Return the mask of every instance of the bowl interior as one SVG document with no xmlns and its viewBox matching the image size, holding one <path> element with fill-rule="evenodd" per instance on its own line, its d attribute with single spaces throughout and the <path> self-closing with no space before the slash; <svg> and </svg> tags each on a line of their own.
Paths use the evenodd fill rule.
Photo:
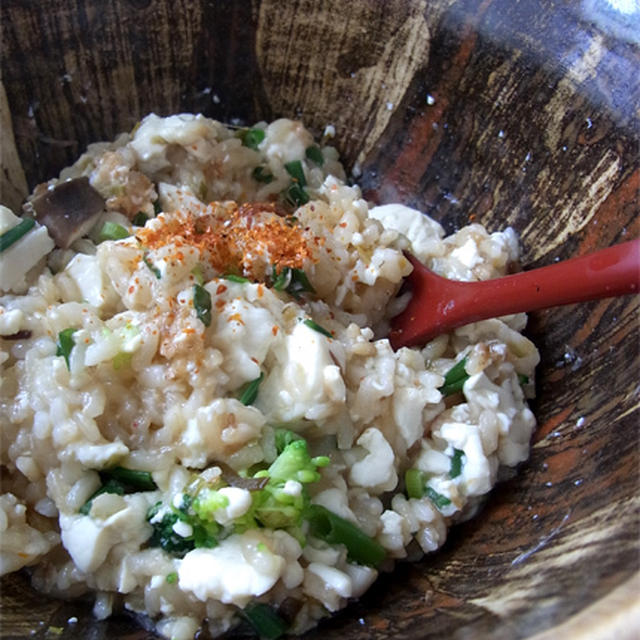
<svg viewBox="0 0 640 640">
<path fill-rule="evenodd" d="M 228 123 L 249 124 L 282 116 L 299 118 L 319 135 L 329 123 L 336 127 L 336 144 L 368 199 L 381 203 L 399 201 L 427 212 L 452 230 L 474 220 L 494 231 L 511 224 L 521 236 L 524 267 L 539 266 L 637 237 L 639 230 L 639 57 L 640 9 L 625 15 L 607 3 L 422 0 L 296 2 L 258 1 L 251 3 L 206 2 L 176 3 L 143 0 L 31 3 L 5 0 L 2 10 L 4 117 L 10 116 L 20 163 L 30 187 L 57 174 L 93 141 L 112 138 L 148 113 L 200 112 Z M 532 314 L 528 332 L 542 352 L 534 410 L 539 421 L 531 456 L 516 478 L 499 486 L 477 518 L 454 528 L 444 549 L 415 565 L 403 565 L 380 581 L 363 599 L 310 633 L 309 638 L 530 637 L 568 622 L 621 585 L 629 585 L 639 566 L 638 541 L 638 296 L 560 308 Z M 85 605 L 65 604 L 35 594 L 20 575 L 2 580 L 3 631 L 14 638 L 44 637 L 49 626 L 64 626 L 70 614 L 80 619 L 68 637 L 153 637 L 125 617 L 96 624 Z M 18 203 L 25 187 L 11 154 L 10 137 L 3 135 L 3 200 Z"/>
</svg>

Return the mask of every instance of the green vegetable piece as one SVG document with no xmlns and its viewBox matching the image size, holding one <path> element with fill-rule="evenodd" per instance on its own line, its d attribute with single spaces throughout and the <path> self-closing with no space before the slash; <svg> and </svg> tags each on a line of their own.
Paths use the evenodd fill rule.
<svg viewBox="0 0 640 640">
<path fill-rule="evenodd" d="M 347 549 L 347 554 L 349 559 L 359 564 L 375 567 L 379 566 L 386 556 L 386 551 L 378 542 L 368 536 L 356 526 L 320 505 L 311 504 L 307 513 L 310 529 L 312 535 L 325 541 L 330 544 L 344 544 Z"/>
<path fill-rule="evenodd" d="M 305 154 L 308 159 L 312 161 L 319 166 L 323 166 L 324 162 L 324 158 L 322 153 L 319 147 L 312 145 L 305 150 Z"/>
<path fill-rule="evenodd" d="M 302 483 L 307 483 L 314 482 L 320 479 L 320 474 L 316 471 L 316 467 L 308 452 L 308 446 L 306 440 L 301 438 L 294 440 L 287 445 L 279 456 L 273 462 L 268 469 L 268 474 L 271 480 L 280 480 L 284 482 L 288 480 L 295 480 Z"/>
<path fill-rule="evenodd" d="M 162 212 L 162 208 L 160 204 L 159 199 L 156 199 L 153 203 L 154 212 L 156 216 Z"/>
<path fill-rule="evenodd" d="M 177 582 L 178 576 L 177 572 L 172 572 L 166 575 L 166 582 L 169 584 L 174 584 Z"/>
<path fill-rule="evenodd" d="M 269 172 L 268 172 L 264 166 L 256 166 L 252 173 L 252 177 L 257 181 L 265 184 L 269 184 L 274 180 L 274 176 Z"/>
<path fill-rule="evenodd" d="M 443 385 L 438 389 L 445 397 L 462 391 L 464 383 L 470 376 L 465 372 L 465 366 L 468 358 L 464 357 L 453 366 L 445 375 L 445 379 Z"/>
<path fill-rule="evenodd" d="M 151 523 L 163 506 L 161 502 L 158 502 L 150 508 L 147 514 L 147 521 L 149 521 L 153 529 L 152 534 L 148 541 L 149 546 L 154 547 L 159 547 L 177 557 L 182 557 L 188 552 L 195 548 L 195 543 L 193 538 L 184 538 L 178 535 L 173 529 L 173 525 L 177 522 L 182 519 L 179 514 L 172 510 L 165 513 L 160 521 Z"/>
<path fill-rule="evenodd" d="M 425 491 L 426 495 L 436 507 L 436 508 L 440 509 L 443 507 L 451 504 L 451 500 L 445 496 L 437 492 L 432 488 L 427 486 Z"/>
<path fill-rule="evenodd" d="M 417 469 L 413 468 L 407 470 L 405 473 L 405 485 L 408 497 L 411 498 L 419 499 L 423 497 L 425 493 L 425 480 L 423 472 Z"/>
<path fill-rule="evenodd" d="M 199 492 L 193 503 L 193 510 L 196 516 L 205 521 L 214 522 L 214 512 L 229 505 L 229 498 L 223 494 L 216 490 L 207 488 Z"/>
<path fill-rule="evenodd" d="M 152 263 L 147 254 L 146 253 L 143 257 L 143 261 L 145 265 L 149 268 L 156 277 L 157 279 L 161 279 L 161 271 Z"/>
<path fill-rule="evenodd" d="M 222 277 L 229 281 L 237 283 L 246 283 L 250 282 L 248 278 L 239 275 L 233 274 L 226 274 Z"/>
<path fill-rule="evenodd" d="M 265 640 L 276 640 L 286 633 L 288 629 L 288 625 L 276 612 L 273 608 L 266 604 L 262 603 L 255 603 L 246 607 L 242 613 L 246 620 L 253 628 L 259 636 Z"/>
<path fill-rule="evenodd" d="M 292 227 L 299 222 L 299 219 L 295 216 L 288 216 L 285 220 L 287 224 L 287 225 Z"/>
<path fill-rule="evenodd" d="M 300 435 L 288 429 L 281 428 L 275 430 L 275 441 L 276 447 L 278 454 L 282 453 L 286 447 L 288 445 L 292 442 L 303 439 Z"/>
<path fill-rule="evenodd" d="M 251 128 L 243 131 L 241 135 L 242 144 L 247 147 L 252 149 L 257 150 L 260 143 L 264 140 L 265 136 L 265 130 L 257 128 Z"/>
<path fill-rule="evenodd" d="M 333 335 L 326 329 L 321 326 L 314 321 L 310 319 L 303 320 L 303 324 L 329 338 L 333 338 Z"/>
<path fill-rule="evenodd" d="M 529 377 L 525 374 L 518 374 L 518 380 L 521 385 L 524 385 L 529 383 Z"/>
<path fill-rule="evenodd" d="M 144 227 L 144 226 L 149 219 L 149 216 L 145 213 L 143 211 L 139 211 L 134 217 L 132 221 L 133 225 L 140 227 Z"/>
<path fill-rule="evenodd" d="M 294 183 L 296 183 L 301 187 L 306 186 L 306 181 L 302 164 L 300 160 L 296 160 L 284 164 L 285 169 L 293 179 Z"/>
<path fill-rule="evenodd" d="M 212 318 L 211 313 L 211 297 L 209 293 L 205 288 L 198 284 L 194 284 L 193 300 L 194 308 L 196 311 L 197 316 L 206 327 L 210 326 Z"/>
<path fill-rule="evenodd" d="M 102 471 L 100 475 L 108 480 L 114 480 L 119 482 L 126 487 L 131 489 L 135 492 L 153 491 L 158 488 L 152 477 L 151 473 L 146 471 L 128 469 L 120 466 L 116 466 Z"/>
<path fill-rule="evenodd" d="M 125 489 L 121 483 L 114 479 L 112 479 L 103 484 L 99 489 L 95 491 L 79 510 L 82 515 L 89 515 L 92 505 L 94 499 L 101 494 L 108 493 L 120 495 L 124 495 Z"/>
<path fill-rule="evenodd" d="M 117 371 L 125 367 L 130 365 L 132 358 L 133 354 L 126 352 L 119 352 L 112 360 L 113 368 Z"/>
<path fill-rule="evenodd" d="M 117 240 L 129 237 L 130 233 L 126 228 L 119 224 L 107 220 L 103 225 L 99 233 L 99 240 L 100 242 L 108 240 Z"/>
<path fill-rule="evenodd" d="M 28 218 L 24 218 L 17 225 L 6 231 L 0 236 L 0 253 L 4 251 L 29 232 L 35 225 L 35 220 Z"/>
<path fill-rule="evenodd" d="M 191 273 L 194 277 L 196 283 L 201 286 L 204 284 L 204 278 L 200 264 L 197 264 L 191 271 Z"/>
<path fill-rule="evenodd" d="M 305 190 L 300 184 L 293 182 L 284 193 L 285 202 L 291 206 L 296 207 L 301 206 L 309 202 L 309 196 Z"/>
<path fill-rule="evenodd" d="M 272 285 L 274 289 L 280 291 L 285 289 L 288 285 L 290 281 L 291 277 L 291 269 L 288 267 L 284 267 L 278 275 L 275 263 L 272 267 Z"/>
<path fill-rule="evenodd" d="M 59 333 L 56 345 L 56 356 L 63 356 L 65 360 L 68 369 L 70 369 L 70 364 L 69 360 L 71 352 L 75 344 L 73 337 L 76 329 L 68 328 Z"/>
<path fill-rule="evenodd" d="M 451 459 L 451 464 L 449 474 L 450 478 L 453 479 L 460 476 L 462 469 L 462 458 L 464 454 L 463 450 L 458 449 L 454 449 L 454 454 Z"/>
<path fill-rule="evenodd" d="M 243 390 L 239 398 L 240 402 L 245 405 L 251 405 L 256 400 L 258 393 L 259 386 L 264 377 L 264 372 L 261 372 L 259 377 L 255 379 L 244 385 Z"/>
</svg>

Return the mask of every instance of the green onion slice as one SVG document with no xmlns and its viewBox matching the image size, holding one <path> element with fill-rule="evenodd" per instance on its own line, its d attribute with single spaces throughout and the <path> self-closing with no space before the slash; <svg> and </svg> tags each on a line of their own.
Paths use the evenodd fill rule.
<svg viewBox="0 0 640 640">
<path fill-rule="evenodd" d="M 330 544 L 342 544 L 346 546 L 349 559 L 359 564 L 375 567 L 379 566 L 386 556 L 386 551 L 378 542 L 368 536 L 356 526 L 320 505 L 312 504 L 308 510 L 308 519 L 310 527 L 310 533 L 314 536 L 321 539 Z"/>
<path fill-rule="evenodd" d="M 297 182 L 293 182 L 284 193 L 284 198 L 286 203 L 294 207 L 301 206 L 309 202 L 309 196 L 303 187 L 301 187 Z"/>
<path fill-rule="evenodd" d="M 451 459 L 451 464 L 449 474 L 449 478 L 453 479 L 457 477 L 461 474 L 462 468 L 462 458 L 464 454 L 463 450 L 458 449 L 454 449 L 454 454 Z"/>
<path fill-rule="evenodd" d="M 194 277 L 196 283 L 202 286 L 204 283 L 204 278 L 200 264 L 197 264 L 191 271 L 191 273 Z"/>
<path fill-rule="evenodd" d="M 470 376 L 465 372 L 465 366 L 468 358 L 464 357 L 453 366 L 445 375 L 445 379 L 443 384 L 438 390 L 445 396 L 447 396 L 462 391 L 464 383 Z"/>
<path fill-rule="evenodd" d="M 152 477 L 151 473 L 146 471 L 128 469 L 120 466 L 109 468 L 100 472 L 101 477 L 110 480 L 114 480 L 119 482 L 123 485 L 136 491 L 153 491 L 158 488 Z"/>
<path fill-rule="evenodd" d="M 247 621 L 253 628 L 260 637 L 266 640 L 276 640 L 286 633 L 288 629 L 288 625 L 278 614 L 273 608 L 264 603 L 256 603 L 246 607 L 243 611 L 243 615 Z"/>
<path fill-rule="evenodd" d="M 144 211 L 139 211 L 134 217 L 132 221 L 133 225 L 140 227 L 144 227 L 149 218 L 146 213 L 142 212 Z"/>
<path fill-rule="evenodd" d="M 121 225 L 110 221 L 105 221 L 101 229 L 99 235 L 99 241 L 114 240 L 124 239 L 130 235 L 129 231 Z"/>
<path fill-rule="evenodd" d="M 243 276 L 238 275 L 234 274 L 226 274 L 222 277 L 229 281 L 237 283 L 248 283 L 249 279 Z"/>
<path fill-rule="evenodd" d="M 252 173 L 252 177 L 257 181 L 265 184 L 269 184 L 274 180 L 274 176 L 263 166 L 256 166 Z"/>
<path fill-rule="evenodd" d="M 418 469 L 413 468 L 407 470 L 405 473 L 405 485 L 408 497 L 411 498 L 419 499 L 423 497 L 425 493 L 425 480 L 423 472 Z"/>
<path fill-rule="evenodd" d="M 333 335 L 326 329 L 314 321 L 310 319 L 304 319 L 303 324 L 329 338 L 333 338 Z"/>
<path fill-rule="evenodd" d="M 205 288 L 198 284 L 194 285 L 193 303 L 197 316 L 206 327 L 210 326 L 212 318 L 211 313 L 211 297 L 209 293 Z"/>
<path fill-rule="evenodd" d="M 241 394 L 239 398 L 240 402 L 245 405 L 251 405 L 256 400 L 258 393 L 259 386 L 264 377 L 264 372 L 261 372 L 259 377 L 251 381 L 245 385 Z"/>
<path fill-rule="evenodd" d="M 265 136 L 265 130 L 257 128 L 249 129 L 242 132 L 241 136 L 242 144 L 247 147 L 256 150 L 258 149 L 258 145 L 264 140 Z"/>
<path fill-rule="evenodd" d="M 437 492 L 430 487 L 426 487 L 426 495 L 436 507 L 436 508 L 440 509 L 443 507 L 451 504 L 451 500 L 445 496 Z"/>
<path fill-rule="evenodd" d="M 166 582 L 169 584 L 173 584 L 177 582 L 178 576 L 177 572 L 172 572 L 166 575 Z"/>
<path fill-rule="evenodd" d="M 69 358 L 72 350 L 75 344 L 73 337 L 76 329 L 68 328 L 59 333 L 56 345 L 56 356 L 63 356 L 65 360 L 68 369 L 70 369 L 70 365 Z"/>
<path fill-rule="evenodd" d="M 324 162 L 324 158 L 322 153 L 319 147 L 312 145 L 305 150 L 305 154 L 308 159 L 312 161 L 319 166 L 323 166 Z"/>
<path fill-rule="evenodd" d="M 0 252 L 2 252 L 8 248 L 29 232 L 35 225 L 35 221 L 29 218 L 25 218 L 15 226 L 0 235 Z"/>
<path fill-rule="evenodd" d="M 306 181 L 302 164 L 300 160 L 296 160 L 284 164 L 285 169 L 296 183 L 301 187 L 306 186 Z"/>
<path fill-rule="evenodd" d="M 120 495 L 124 495 L 125 489 L 123 485 L 116 480 L 109 480 L 93 493 L 90 497 L 82 506 L 78 511 L 83 515 L 89 515 L 92 506 L 93 500 L 101 494 L 108 493 Z"/>
<path fill-rule="evenodd" d="M 146 266 L 150 269 L 157 279 L 161 279 L 161 271 L 152 263 L 147 254 L 146 253 L 143 257 L 143 261 Z"/>
<path fill-rule="evenodd" d="M 529 383 L 529 377 L 525 374 L 518 374 L 518 380 L 521 385 L 525 385 Z"/>
</svg>

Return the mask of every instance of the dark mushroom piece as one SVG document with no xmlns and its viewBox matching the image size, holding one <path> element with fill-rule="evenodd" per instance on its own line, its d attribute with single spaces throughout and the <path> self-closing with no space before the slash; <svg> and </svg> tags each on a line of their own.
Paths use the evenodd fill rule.
<svg viewBox="0 0 640 640">
<path fill-rule="evenodd" d="M 29 203 L 29 207 L 38 221 L 47 228 L 49 234 L 59 248 L 66 249 L 77 239 L 87 234 L 96 223 L 98 217 L 104 211 L 105 202 L 101 195 L 90 185 L 87 177 L 79 177 L 59 183 L 52 189 L 48 189 L 45 193 L 37 197 Z"/>
</svg>

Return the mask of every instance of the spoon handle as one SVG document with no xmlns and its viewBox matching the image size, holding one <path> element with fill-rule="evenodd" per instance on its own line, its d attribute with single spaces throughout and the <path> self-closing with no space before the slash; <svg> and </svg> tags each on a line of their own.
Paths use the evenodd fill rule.
<svg viewBox="0 0 640 640">
<path fill-rule="evenodd" d="M 464 282 L 448 280 L 428 271 L 414 257 L 410 257 L 415 272 L 408 277 L 414 286 L 414 293 L 406 310 L 392 321 L 391 341 L 394 348 L 423 343 L 457 327 L 477 321 L 525 311 L 531 311 L 590 300 L 636 293 L 640 290 L 640 238 L 583 256 L 548 266 L 495 279 L 477 282 Z"/>
</svg>

